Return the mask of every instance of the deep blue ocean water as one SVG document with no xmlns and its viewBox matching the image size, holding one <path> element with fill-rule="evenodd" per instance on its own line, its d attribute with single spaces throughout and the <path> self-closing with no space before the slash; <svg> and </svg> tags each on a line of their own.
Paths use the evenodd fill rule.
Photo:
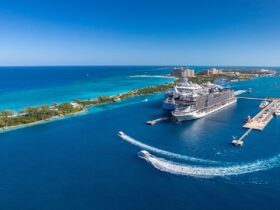
<svg viewBox="0 0 280 210">
<path fill-rule="evenodd" d="M 144 122 L 162 115 L 161 105 L 162 93 L 157 95 L 135 98 L 119 104 L 101 106 L 88 114 L 0 134 L 0 209 L 265 209 L 280 209 L 279 197 L 280 191 L 280 159 L 275 159 L 272 167 L 268 169 L 271 163 L 264 161 L 263 165 L 266 170 L 241 175 L 214 177 L 179 176 L 159 171 L 136 155 L 141 149 L 124 141 L 116 135 L 118 131 L 122 130 L 134 138 L 149 145 L 172 152 L 198 158 L 209 160 L 220 161 L 219 167 L 226 167 L 228 161 L 237 166 L 260 160 L 267 160 L 280 154 L 280 118 L 273 119 L 263 132 L 253 131 L 246 139 L 243 147 L 237 148 L 230 145 L 232 135 L 240 136 L 244 131 L 241 127 L 246 116 L 257 114 L 259 101 L 239 100 L 236 105 L 199 120 L 177 124 L 169 121 L 160 123 L 154 126 L 147 126 Z M 46 67 L 35 73 L 29 69 L 24 69 L 30 74 L 24 74 L 17 69 L 8 71 L 1 69 L 1 78 L 4 74 L 6 79 L 1 82 L 1 88 L 5 94 L 9 95 L 10 88 L 15 84 L 12 93 L 16 95 L 21 91 L 45 90 L 55 87 L 72 86 L 77 80 L 80 91 L 89 84 L 78 76 L 84 74 L 84 70 L 65 70 L 65 79 L 62 72 L 51 70 Z M 280 78 L 259 78 L 255 80 L 229 84 L 235 89 L 253 88 L 253 92 L 250 96 L 263 97 L 267 96 L 280 97 Z M 142 75 L 147 74 L 156 75 L 168 73 L 168 69 L 162 69 L 158 67 L 123 67 L 115 67 L 106 68 L 96 74 L 96 69 L 90 73 L 111 82 L 111 77 L 123 77 L 129 80 L 126 75 Z M 180 161 L 195 168 L 199 163 Z M 27 103 L 16 99 L 17 108 Z M 124 91 L 119 79 L 114 85 Z M 145 79 L 153 82 L 165 82 L 153 78 Z M 58 72 L 58 76 L 50 76 L 49 71 Z M 135 87 L 140 84 L 132 83 L 125 88 Z M 5 108 L 14 102 L 6 100 Z M 203 164 L 203 167 L 210 168 L 211 164 Z M 16 73 L 22 73 L 21 78 Z M 67 98 L 67 92 L 62 95 Z"/>
</svg>

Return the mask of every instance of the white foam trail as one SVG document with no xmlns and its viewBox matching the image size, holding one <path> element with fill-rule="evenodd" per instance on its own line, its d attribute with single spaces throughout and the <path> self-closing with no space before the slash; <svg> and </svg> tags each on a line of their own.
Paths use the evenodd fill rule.
<svg viewBox="0 0 280 210">
<path fill-rule="evenodd" d="M 215 161 L 202 159 L 189 156 L 187 156 L 179 154 L 174 153 L 156 148 L 143 143 L 138 141 L 135 139 L 125 134 L 121 135 L 123 136 L 119 136 L 123 139 L 128 142 L 145 150 L 146 150 L 162 155 L 168 156 L 168 157 L 180 159 L 190 161 L 204 163 L 212 164 L 215 163 L 219 163 L 219 161 Z"/>
<path fill-rule="evenodd" d="M 161 171 L 167 172 L 172 174 L 179 175 L 191 176 L 207 178 L 221 176 L 228 176 L 237 175 L 256 172 L 258 171 L 262 171 L 266 170 L 280 166 L 280 155 L 274 156 L 268 159 L 258 160 L 254 162 L 244 163 L 240 165 L 222 166 L 210 166 L 208 167 L 188 165 L 169 161 L 152 155 L 148 155 L 140 158 L 146 159 L 145 160 L 150 163 L 156 168 Z"/>
</svg>

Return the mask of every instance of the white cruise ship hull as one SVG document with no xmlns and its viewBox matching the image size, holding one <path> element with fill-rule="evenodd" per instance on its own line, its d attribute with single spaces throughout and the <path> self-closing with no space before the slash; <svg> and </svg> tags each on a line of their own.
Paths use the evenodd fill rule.
<svg viewBox="0 0 280 210">
<path fill-rule="evenodd" d="M 193 120 L 201 118 L 213 113 L 229 106 L 237 102 L 236 98 L 222 105 L 215 108 L 211 109 L 207 111 L 201 111 L 197 110 L 192 112 L 174 112 L 173 110 L 172 114 L 176 119 L 179 122 Z"/>
</svg>

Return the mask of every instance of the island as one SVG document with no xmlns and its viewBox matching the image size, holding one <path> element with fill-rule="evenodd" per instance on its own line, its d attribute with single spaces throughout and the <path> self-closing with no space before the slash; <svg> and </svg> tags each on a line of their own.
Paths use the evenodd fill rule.
<svg viewBox="0 0 280 210">
<path fill-rule="evenodd" d="M 279 76 L 279 73 L 266 69 L 255 70 L 233 69 L 224 70 L 215 68 L 202 71 L 195 74 L 194 70 L 182 68 L 174 68 L 169 76 L 174 78 L 174 82 L 161 84 L 162 85 L 150 86 L 133 90 L 123 93 L 111 96 L 101 96 L 94 99 L 83 100 L 77 99 L 71 102 L 66 102 L 59 104 L 54 103 L 50 105 L 44 105 L 32 107 L 27 107 L 24 109 L 17 112 L 10 110 L 4 110 L 0 111 L 0 128 L 3 130 L 10 130 L 11 128 L 15 128 L 32 125 L 63 117 L 85 112 L 89 106 L 95 106 L 103 104 L 113 103 L 133 97 L 164 92 L 173 87 L 183 78 L 188 77 L 189 81 L 199 84 L 209 82 L 213 82 L 217 79 L 222 79 L 231 82 L 249 80 L 258 77 L 264 77 Z"/>
<path fill-rule="evenodd" d="M 124 93 L 111 96 L 101 96 L 94 99 L 82 100 L 77 99 L 72 102 L 66 102 L 59 104 L 54 103 L 50 106 L 48 105 L 44 105 L 32 107 L 27 107 L 24 109 L 17 112 L 10 110 L 4 110 L 0 111 L 0 128 L 3 130 L 8 130 L 14 128 L 36 124 L 50 120 L 72 115 L 84 112 L 87 110 L 87 107 L 97 105 L 116 102 L 132 97 L 145 95 L 157 93 L 166 91 L 174 86 L 174 83 L 163 83 L 165 84 L 154 86 L 150 86 L 134 90 L 129 91 Z"/>
</svg>

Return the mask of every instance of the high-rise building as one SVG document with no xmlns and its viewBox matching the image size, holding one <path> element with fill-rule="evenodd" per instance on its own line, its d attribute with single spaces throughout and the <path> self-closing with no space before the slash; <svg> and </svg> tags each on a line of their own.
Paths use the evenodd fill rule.
<svg viewBox="0 0 280 210">
<path fill-rule="evenodd" d="M 172 75 L 179 78 L 195 77 L 195 73 L 193 69 L 178 68 L 174 68 L 172 71 Z"/>
<path fill-rule="evenodd" d="M 222 74 L 223 70 L 222 72 L 222 69 L 213 68 L 211 69 L 206 70 L 206 74 L 209 75 L 215 75 Z"/>
</svg>

